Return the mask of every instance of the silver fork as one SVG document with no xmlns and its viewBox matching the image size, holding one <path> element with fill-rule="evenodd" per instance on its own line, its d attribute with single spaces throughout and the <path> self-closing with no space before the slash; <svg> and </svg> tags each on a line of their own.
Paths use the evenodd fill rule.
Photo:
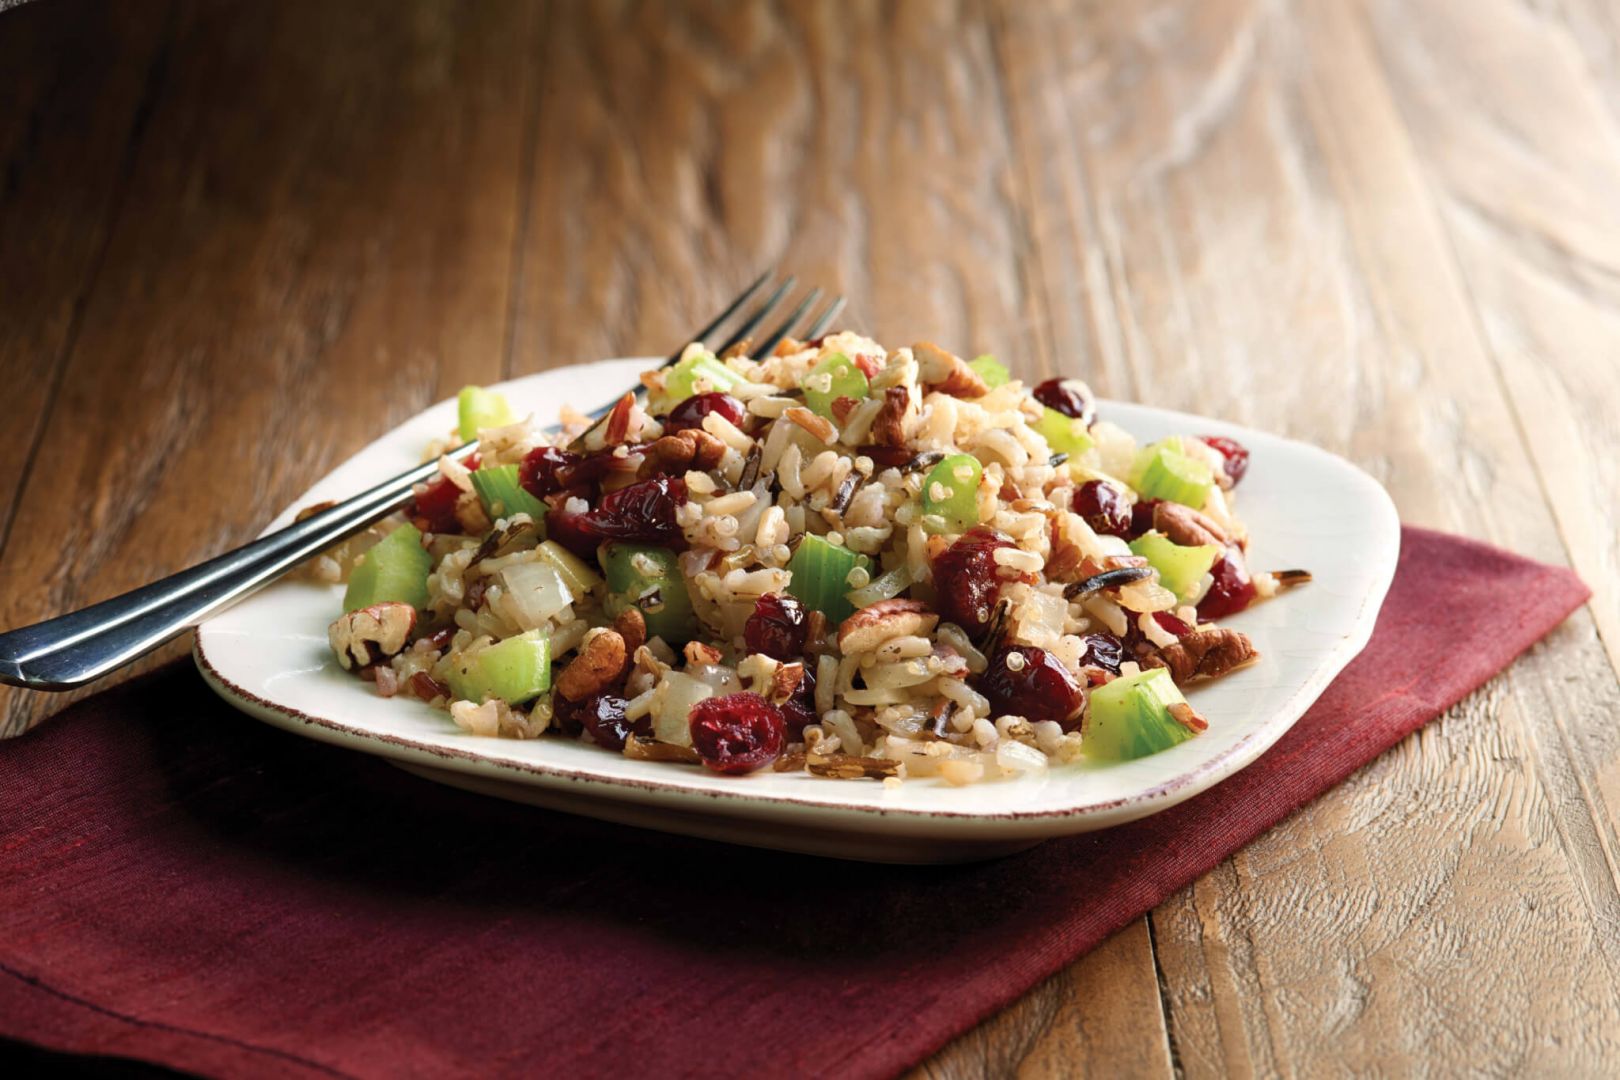
<svg viewBox="0 0 1620 1080">
<path fill-rule="evenodd" d="M 433 460 L 257 540 L 161 580 L 69 614 L 0 634 L 0 683 L 40 690 L 64 690 L 80 686 L 130 663 L 272 581 L 316 553 L 365 528 L 402 505 L 415 484 L 431 479 L 439 469 Z M 792 290 L 795 279 L 789 276 L 745 318 L 714 351 L 722 352 L 745 340 Z M 768 355 L 799 324 L 822 294 L 812 288 L 781 324 L 748 350 L 752 356 Z M 723 327 L 773 276 L 767 270 L 689 340 L 704 341 Z M 798 334 L 807 340 L 821 335 L 845 304 L 839 295 Z M 621 395 L 588 414 L 601 422 Z M 452 456 L 472 450 L 469 444 L 448 451 Z M 647 389 L 639 383 L 630 392 L 642 398 Z M 679 360 L 681 349 L 665 360 L 665 367 Z M 562 425 L 551 425 L 547 430 L 556 433 Z"/>
</svg>

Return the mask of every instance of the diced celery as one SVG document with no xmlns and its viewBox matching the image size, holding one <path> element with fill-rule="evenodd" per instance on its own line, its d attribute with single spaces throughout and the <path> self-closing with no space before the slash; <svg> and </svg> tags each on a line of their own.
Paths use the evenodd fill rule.
<svg viewBox="0 0 1620 1080">
<path fill-rule="evenodd" d="M 525 703 L 551 687 L 550 640 L 536 629 L 520 635 L 494 644 L 455 665 L 449 673 L 449 685 L 454 698 L 480 703 L 493 697 L 514 705 Z"/>
<path fill-rule="evenodd" d="M 862 399 L 868 396 L 870 387 L 867 377 L 851 359 L 842 353 L 834 353 L 824 358 L 808 372 L 801 382 L 805 395 L 806 406 L 817 414 L 830 418 L 832 404 L 840 397 Z"/>
<path fill-rule="evenodd" d="M 665 376 L 663 402 L 672 405 L 700 391 L 727 391 L 744 380 L 742 376 L 733 371 L 715 356 L 708 353 L 694 353 L 675 364 Z"/>
<path fill-rule="evenodd" d="M 1033 426 L 1045 439 L 1054 453 L 1065 453 L 1075 457 L 1093 447 L 1093 441 L 1082 421 L 1065 415 L 1052 408 L 1044 406 L 1042 416 Z"/>
<path fill-rule="evenodd" d="M 1172 437 L 1153 444 L 1139 452 L 1133 468 L 1132 485 L 1142 496 L 1174 501 L 1198 510 L 1204 506 L 1213 482 L 1213 474 L 1208 464 L 1185 454 L 1180 439 Z"/>
<path fill-rule="evenodd" d="M 1193 737 L 1193 732 L 1170 713 L 1170 705 L 1184 704 L 1185 700 L 1166 669 L 1156 668 L 1115 679 L 1090 691 L 1089 707 L 1083 724 L 1082 747 L 1087 755 L 1097 759 L 1117 761 L 1135 759 L 1167 749 Z"/>
<path fill-rule="evenodd" d="M 547 511 L 547 506 L 520 486 L 519 479 L 519 466 L 515 465 L 483 467 L 471 473 L 471 481 L 491 521 L 509 517 L 517 513 L 526 513 L 536 522 L 542 522 Z"/>
<path fill-rule="evenodd" d="M 978 489 L 983 469 L 979 461 L 970 455 L 955 454 L 942 459 L 927 475 L 922 490 L 923 525 L 925 530 L 936 533 L 961 533 L 979 523 Z"/>
<path fill-rule="evenodd" d="M 986 354 L 980 356 L 969 362 L 969 366 L 980 375 L 989 388 L 993 390 L 1009 382 L 1011 378 L 1010 371 L 992 355 Z"/>
<path fill-rule="evenodd" d="M 671 646 L 678 647 L 695 636 L 698 628 L 689 593 L 674 552 L 657 546 L 618 543 L 608 545 L 603 562 L 609 593 L 604 604 L 605 612 L 612 617 L 633 604 L 643 612 L 649 637 L 661 637 Z"/>
<path fill-rule="evenodd" d="M 464 443 L 477 439 L 479 430 L 498 427 L 513 423 L 516 419 L 507 400 L 502 394 L 469 384 L 460 391 L 458 399 L 459 433 Z"/>
<path fill-rule="evenodd" d="M 557 571 L 570 591 L 576 598 L 584 596 L 603 582 L 602 577 L 585 562 L 555 541 L 547 540 L 540 544 L 536 550 L 538 556 Z"/>
<path fill-rule="evenodd" d="M 871 561 L 867 556 L 856 553 L 814 534 L 805 534 L 788 564 L 791 578 L 787 591 L 810 608 L 824 612 L 830 625 L 835 627 L 855 611 L 846 595 L 851 589 L 848 579 L 851 572 L 858 567 L 871 571 Z"/>
<path fill-rule="evenodd" d="M 343 606 L 345 613 L 383 602 L 404 602 L 420 609 L 428 605 L 427 579 L 432 569 L 432 555 L 421 546 L 422 534 L 413 526 L 408 524 L 399 527 L 365 553 L 353 570 L 344 597 Z"/>
<path fill-rule="evenodd" d="M 1146 558 L 1159 575 L 1160 583 L 1184 602 L 1192 602 L 1203 575 L 1207 574 L 1222 550 L 1216 545 L 1184 546 L 1175 544 L 1162 534 L 1152 530 L 1129 544 L 1133 554 Z"/>
</svg>

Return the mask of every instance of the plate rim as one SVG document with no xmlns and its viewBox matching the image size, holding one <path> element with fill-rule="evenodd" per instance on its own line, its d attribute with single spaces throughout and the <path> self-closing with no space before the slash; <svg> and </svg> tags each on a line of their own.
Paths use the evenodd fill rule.
<svg viewBox="0 0 1620 1080">
<path fill-rule="evenodd" d="M 1140 403 L 1102 399 L 1098 405 L 1150 410 L 1173 422 L 1254 432 L 1347 471 L 1376 496 L 1381 522 L 1393 535 L 1382 566 L 1360 598 L 1354 632 L 1345 634 L 1270 718 L 1217 755 L 1150 786 L 1122 796 L 1065 807 L 1028 810 L 969 810 L 825 802 L 784 793 L 694 788 L 660 780 L 610 776 L 556 764 L 495 758 L 474 750 L 430 744 L 407 736 L 361 728 L 334 717 L 314 715 L 261 696 L 229 679 L 209 657 L 205 641 L 211 620 L 198 626 L 192 649 L 194 663 L 212 690 L 238 710 L 291 732 L 392 760 L 415 761 L 443 768 L 642 803 L 687 801 L 706 796 L 712 809 L 740 816 L 766 809 L 772 818 L 824 816 L 879 818 L 892 822 L 998 826 L 1085 822 L 1099 828 L 1152 815 L 1191 798 L 1247 767 L 1282 738 L 1369 642 L 1399 561 L 1401 534 L 1397 510 L 1384 487 L 1353 462 L 1313 444 L 1226 421 Z M 658 363 L 658 358 L 620 357 L 557 367 L 492 384 L 493 389 L 508 388 L 573 368 Z M 445 399 L 418 411 L 325 472 L 316 484 L 392 439 L 397 431 L 428 412 L 445 407 L 455 399 Z M 274 518 L 264 532 L 272 530 L 307 497 L 307 491 Z"/>
</svg>

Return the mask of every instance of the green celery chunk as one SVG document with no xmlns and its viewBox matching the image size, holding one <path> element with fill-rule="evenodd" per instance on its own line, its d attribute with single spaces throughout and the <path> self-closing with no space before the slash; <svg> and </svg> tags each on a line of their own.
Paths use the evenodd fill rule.
<svg viewBox="0 0 1620 1080">
<path fill-rule="evenodd" d="M 1175 544 L 1159 532 L 1152 531 L 1130 542 L 1130 549 L 1136 555 L 1146 558 L 1159 575 L 1160 583 L 1184 602 L 1192 602 L 1203 575 L 1207 574 L 1222 551 L 1217 545 L 1184 546 Z"/>
<path fill-rule="evenodd" d="M 993 390 L 1009 382 L 1011 378 L 1010 371 L 992 355 L 984 354 L 969 362 L 969 367 L 979 374 L 989 388 Z"/>
<path fill-rule="evenodd" d="M 343 608 L 346 613 L 384 602 L 404 602 L 422 610 L 428 603 L 427 580 L 432 569 L 432 555 L 421 547 L 422 534 L 413 526 L 408 524 L 399 527 L 365 553 L 353 570 L 344 597 Z"/>
<path fill-rule="evenodd" d="M 850 358 L 840 352 L 826 357 L 808 372 L 801 383 L 804 390 L 806 407 L 824 417 L 832 418 L 831 405 L 841 396 L 859 400 L 868 396 L 870 389 L 866 375 Z"/>
<path fill-rule="evenodd" d="M 1033 426 L 1045 439 L 1054 453 L 1063 453 L 1076 456 L 1091 448 L 1095 444 L 1081 420 L 1069 417 L 1049 407 L 1043 406 L 1042 417 Z"/>
<path fill-rule="evenodd" d="M 639 607 L 646 622 L 648 637 L 662 637 L 667 644 L 678 648 L 697 634 L 698 626 L 686 582 L 679 568 L 677 556 L 670 550 L 658 546 L 617 543 L 608 546 L 602 560 L 609 592 L 603 610 L 611 617 L 631 606 Z"/>
<path fill-rule="evenodd" d="M 1117 678 L 1090 691 L 1089 707 L 1083 724 L 1082 747 L 1088 756 L 1102 760 L 1119 761 L 1135 759 L 1167 749 L 1193 737 L 1193 732 L 1174 717 L 1169 706 L 1186 703 L 1166 668 L 1156 668 Z"/>
<path fill-rule="evenodd" d="M 458 400 L 459 436 L 465 443 L 476 439 L 480 430 L 504 426 L 513 423 L 516 419 L 504 395 L 475 385 L 467 385 L 459 392 Z"/>
<path fill-rule="evenodd" d="M 848 579 L 851 572 L 859 566 L 871 573 L 871 559 L 813 534 L 804 534 L 788 565 L 791 576 L 788 592 L 811 609 L 823 611 L 831 627 L 835 627 L 854 612 L 854 607 L 845 594 L 852 589 Z"/>
<path fill-rule="evenodd" d="M 602 577 L 584 561 L 553 540 L 546 540 L 541 543 L 536 550 L 539 557 L 557 571 L 572 595 L 577 598 L 585 596 L 603 581 Z"/>
<path fill-rule="evenodd" d="M 922 488 L 923 525 L 926 531 L 937 533 L 961 533 L 979 523 L 978 489 L 982 475 L 982 465 L 972 455 L 956 454 L 942 459 L 928 474 Z"/>
<path fill-rule="evenodd" d="M 525 703 L 551 688 L 551 663 L 549 639 L 536 629 L 494 644 L 455 664 L 448 677 L 453 698 L 480 703 L 491 698 L 502 700 L 513 706 Z"/>
<path fill-rule="evenodd" d="M 715 356 L 708 353 L 695 353 L 673 365 L 665 377 L 662 401 L 668 406 L 692 396 L 700 390 L 725 392 L 745 380 L 742 376 L 733 371 Z M 707 385 L 699 387 L 700 382 Z"/>
<path fill-rule="evenodd" d="M 537 523 L 543 521 L 547 510 L 546 505 L 522 488 L 519 482 L 519 466 L 515 465 L 483 467 L 471 473 L 471 481 L 486 512 L 492 521 L 510 517 L 517 513 L 526 513 Z"/>
<path fill-rule="evenodd" d="M 1198 510 L 1204 506 L 1213 483 L 1213 474 L 1208 464 L 1183 453 L 1181 439 L 1172 437 L 1151 445 L 1138 453 L 1133 469 L 1132 485 L 1142 496 L 1174 501 Z"/>
</svg>

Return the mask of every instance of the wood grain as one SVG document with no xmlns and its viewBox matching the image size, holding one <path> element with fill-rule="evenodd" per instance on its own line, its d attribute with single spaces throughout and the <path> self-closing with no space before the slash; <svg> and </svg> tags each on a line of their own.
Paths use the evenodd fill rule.
<svg viewBox="0 0 1620 1080">
<path fill-rule="evenodd" d="M 1595 588 L 1594 604 L 1442 719 L 919 1068 L 932 1077 L 1367 1073 L 1601 1075 L 1620 1059 L 1620 685 L 1620 474 L 1608 435 L 1620 406 L 1620 16 L 1597 0 L 1297 0 L 830 3 L 369 4 L 118 10 L 52 0 L 0 16 L 0 211 L 0 374 L 22 406 L 0 474 L 0 622 L 17 625 L 123 589 L 242 539 L 340 457 L 459 384 L 607 355 L 666 351 L 739 283 L 771 263 L 851 297 L 850 323 L 890 340 L 931 337 L 963 351 L 994 351 L 1028 373 L 1082 373 L 1099 389 L 1278 430 L 1347 454 L 1387 484 L 1407 521 L 1461 531 L 1579 571 Z M 60 702 L 10 695 L 2 730 L 17 731 Z"/>
</svg>

